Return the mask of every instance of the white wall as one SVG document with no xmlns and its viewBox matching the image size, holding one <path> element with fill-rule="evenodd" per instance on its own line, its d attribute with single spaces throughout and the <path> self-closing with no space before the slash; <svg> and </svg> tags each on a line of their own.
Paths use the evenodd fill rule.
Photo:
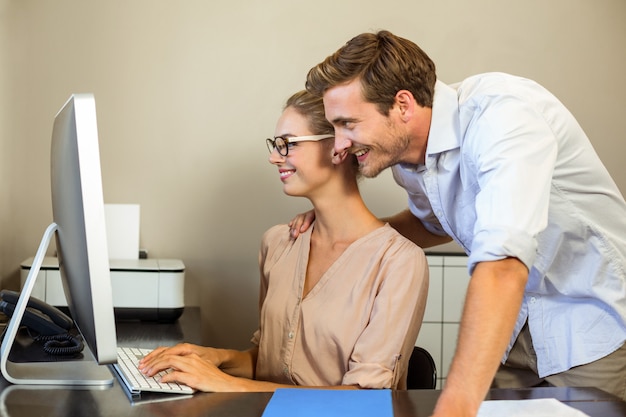
<svg viewBox="0 0 626 417">
<path fill-rule="evenodd" d="M 321 0 L 317 1 L 271 0 L 192 1 L 136 0 L 83 1 L 79 0 L 0 0 L 0 227 L 0 275 L 3 287 L 17 287 L 19 262 L 34 254 L 46 225 L 51 221 L 48 162 L 51 125 L 55 113 L 72 92 L 92 92 L 96 96 L 105 199 L 106 203 L 137 203 L 141 205 L 141 244 L 152 256 L 181 258 L 187 266 L 187 303 L 201 306 L 205 326 L 204 339 L 223 346 L 245 347 L 256 324 L 257 292 L 257 251 L 262 232 L 274 223 L 289 221 L 293 214 L 308 208 L 307 202 L 283 196 L 276 170 L 268 164 L 264 138 L 273 133 L 274 123 L 287 96 L 303 86 L 306 71 L 357 33 L 385 28 L 419 43 L 437 63 L 440 78 L 451 83 L 479 71 L 505 71 L 536 79 L 557 94 L 576 115 L 621 188 L 626 192 L 626 171 L 623 166 L 626 105 L 626 3 L 622 0 L 528 0 L 521 2 L 494 0 L 404 0 L 383 2 L 370 0 Z M 404 207 L 406 197 L 386 173 L 379 178 L 362 182 L 366 200 L 378 215 L 389 215 Z"/>
</svg>

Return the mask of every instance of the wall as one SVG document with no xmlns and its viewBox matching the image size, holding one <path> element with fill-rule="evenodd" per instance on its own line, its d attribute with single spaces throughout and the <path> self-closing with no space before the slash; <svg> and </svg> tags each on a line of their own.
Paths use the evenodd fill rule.
<svg viewBox="0 0 626 417">
<path fill-rule="evenodd" d="M 467 267 L 467 257 L 463 254 L 441 256 L 437 255 L 427 255 L 430 281 L 427 306 L 416 344 L 426 349 L 432 356 L 435 362 L 437 371 L 437 388 L 442 388 L 446 380 L 451 362 L 456 349 L 458 334 L 465 297 L 470 278 Z"/>
<path fill-rule="evenodd" d="M 8 90 L 9 81 L 6 71 L 7 65 L 0 65 L 0 197 L 0 242 L 0 273 L 5 271 L 4 265 L 6 264 L 5 260 L 9 254 L 4 252 L 10 248 L 8 241 L 11 235 L 7 224 L 10 217 L 11 208 L 10 199 L 11 186 L 9 180 L 11 172 L 10 157 L 10 147 L 11 141 L 4 135 L 10 130 L 4 127 L 8 125 L 9 116 L 3 93 Z M 8 0 L 0 0 L 0 62 L 4 63 L 8 61 L 9 42 L 8 41 L 8 32 L 4 23 L 6 17 L 5 10 L 8 4 Z M 0 279 L 4 277 L 1 274 Z"/>
<path fill-rule="evenodd" d="M 264 138 L 273 134 L 274 124 L 286 97 L 303 86 L 306 71 L 357 33 L 385 28 L 419 43 L 437 63 L 440 79 L 451 82 L 481 71 L 505 71 L 536 79 L 557 94 L 576 115 L 621 188 L 626 192 L 626 173 L 621 160 L 626 151 L 624 123 L 626 88 L 626 3 L 622 0 L 567 0 L 508 2 L 497 0 L 387 1 L 357 0 L 308 2 L 287 0 L 233 0 L 228 2 L 143 0 L 81 1 L 0 0 L 0 193 L 0 275 L 2 287 L 15 287 L 19 280 L 18 263 L 33 254 L 51 217 L 48 164 L 50 133 L 54 115 L 72 92 L 94 92 L 97 103 L 105 202 L 141 204 L 141 243 L 152 257 L 180 257 L 187 265 L 187 303 L 202 306 L 205 340 L 222 346 L 245 347 L 256 324 L 257 292 L 257 252 L 261 234 L 272 224 L 288 221 L 295 213 L 308 209 L 308 202 L 283 196 L 275 168 L 268 164 Z M 405 196 L 386 173 L 375 180 L 363 180 L 366 201 L 380 217 L 404 208 Z"/>
</svg>

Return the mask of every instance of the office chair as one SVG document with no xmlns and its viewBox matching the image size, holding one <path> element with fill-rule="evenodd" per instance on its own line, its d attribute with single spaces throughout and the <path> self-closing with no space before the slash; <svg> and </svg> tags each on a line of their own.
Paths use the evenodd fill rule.
<svg viewBox="0 0 626 417">
<path fill-rule="evenodd" d="M 413 351 L 409 360 L 407 380 L 407 389 L 436 389 L 437 376 L 436 365 L 433 358 L 428 351 L 423 348 L 415 346 Z"/>
</svg>

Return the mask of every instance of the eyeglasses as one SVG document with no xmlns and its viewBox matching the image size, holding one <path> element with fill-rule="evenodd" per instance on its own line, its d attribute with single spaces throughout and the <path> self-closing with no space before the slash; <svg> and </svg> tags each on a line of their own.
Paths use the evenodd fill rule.
<svg viewBox="0 0 626 417">
<path fill-rule="evenodd" d="M 275 148 L 281 156 L 287 156 L 288 154 L 289 145 L 293 143 L 304 141 L 317 141 L 325 139 L 334 137 L 334 135 L 325 134 L 327 135 L 311 135 L 307 136 L 287 137 L 278 136 L 274 138 L 266 138 L 266 144 L 270 153 L 272 153 Z"/>
</svg>

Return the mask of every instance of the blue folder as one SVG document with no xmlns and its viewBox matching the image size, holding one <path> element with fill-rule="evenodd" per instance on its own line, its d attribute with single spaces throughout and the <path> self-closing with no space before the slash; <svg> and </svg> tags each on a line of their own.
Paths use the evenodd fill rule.
<svg viewBox="0 0 626 417">
<path fill-rule="evenodd" d="M 282 388 L 276 390 L 264 410 L 263 417 L 349 417 L 353 416 L 364 417 L 370 416 L 381 417 L 393 417 L 393 410 L 391 394 L 391 390 L 387 389 L 379 390 L 338 390 L 318 389 Z"/>
</svg>

